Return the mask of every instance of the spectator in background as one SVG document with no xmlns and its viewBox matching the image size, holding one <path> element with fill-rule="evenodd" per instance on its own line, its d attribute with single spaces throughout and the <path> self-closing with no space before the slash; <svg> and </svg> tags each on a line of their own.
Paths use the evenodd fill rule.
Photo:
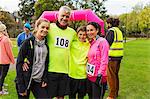
<svg viewBox="0 0 150 99">
<path fill-rule="evenodd" d="M 108 33 L 106 35 L 106 39 L 108 42 L 110 46 L 109 55 L 109 60 L 107 72 L 108 79 L 109 91 L 109 97 L 106 99 L 116 99 L 117 96 L 118 98 L 119 86 L 119 78 L 118 74 L 120 66 L 121 61 L 123 57 L 123 37 L 122 33 L 118 27 L 119 25 L 119 19 L 117 18 L 108 18 L 106 22 L 107 22 L 108 29 Z"/>
<path fill-rule="evenodd" d="M 27 22 L 26 24 L 25 22 L 23 29 L 24 31 L 17 36 L 17 43 L 19 50 L 20 48 L 20 47 L 24 40 L 30 37 L 31 37 L 32 33 L 30 31 L 31 29 L 31 25 Z"/>
<path fill-rule="evenodd" d="M 0 95 L 8 94 L 9 93 L 4 90 L 3 89 L 2 87 L 4 83 L 4 81 L 9 69 L 10 63 L 14 63 L 13 64 L 15 63 L 14 58 L 12 51 L 12 47 L 11 42 L 7 34 L 6 26 L 0 22 Z"/>
</svg>

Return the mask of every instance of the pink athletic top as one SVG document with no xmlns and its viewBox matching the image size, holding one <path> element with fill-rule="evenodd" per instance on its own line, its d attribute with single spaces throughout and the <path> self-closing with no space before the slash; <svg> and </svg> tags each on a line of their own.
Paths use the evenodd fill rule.
<svg viewBox="0 0 150 99">
<path fill-rule="evenodd" d="M 0 64 L 8 64 L 13 63 L 14 64 L 15 63 L 14 58 L 12 51 L 12 48 L 11 43 L 9 38 L 3 35 L 0 37 Z"/>
<path fill-rule="evenodd" d="M 99 37 L 101 38 L 96 39 L 98 40 L 93 40 L 91 43 L 90 49 L 88 53 L 88 57 L 87 70 L 87 75 L 89 80 L 93 82 L 95 82 L 98 74 L 100 74 L 98 73 L 102 74 L 102 82 L 106 82 L 107 76 L 106 71 L 108 64 L 108 59 L 109 45 L 105 38 Z"/>
</svg>

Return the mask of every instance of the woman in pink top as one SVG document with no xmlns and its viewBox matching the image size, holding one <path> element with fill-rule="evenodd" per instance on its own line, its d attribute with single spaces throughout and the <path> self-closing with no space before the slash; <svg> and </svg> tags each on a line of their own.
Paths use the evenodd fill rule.
<svg viewBox="0 0 150 99">
<path fill-rule="evenodd" d="M 9 93 L 3 90 L 2 89 L 3 84 L 6 76 L 9 69 L 10 63 L 14 63 L 13 64 L 15 63 L 12 51 L 11 43 L 9 38 L 8 37 L 7 33 L 6 26 L 0 22 L 0 95 L 8 94 Z"/>
<path fill-rule="evenodd" d="M 90 49 L 88 53 L 88 59 L 87 68 L 88 84 L 88 90 L 91 90 L 90 92 L 88 91 L 89 99 L 102 99 L 105 92 L 105 90 L 104 86 L 107 84 L 106 79 L 107 75 L 106 74 L 106 70 L 108 63 L 108 57 L 109 45 L 107 41 L 106 42 L 105 38 L 99 37 L 97 40 L 96 37 L 98 34 L 100 37 L 100 25 L 94 22 L 90 22 L 90 24 L 89 22 L 86 28 L 87 30 L 87 35 L 91 45 L 90 44 Z"/>
</svg>

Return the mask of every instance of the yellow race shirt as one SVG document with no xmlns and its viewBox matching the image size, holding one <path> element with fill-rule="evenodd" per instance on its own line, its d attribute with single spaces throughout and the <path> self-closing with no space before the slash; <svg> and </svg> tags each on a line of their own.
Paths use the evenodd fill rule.
<svg viewBox="0 0 150 99">
<path fill-rule="evenodd" d="M 68 74 L 69 65 L 69 61 L 70 47 L 74 39 L 76 39 L 76 34 L 75 30 L 69 27 L 66 27 L 68 28 L 64 30 L 59 28 L 55 23 L 51 23 L 50 25 L 50 29 L 47 37 L 48 39 L 48 45 L 50 50 L 49 57 L 49 66 L 48 71 L 50 72 L 63 73 Z"/>
<path fill-rule="evenodd" d="M 89 42 L 81 42 L 78 40 L 77 40 L 73 42 L 71 46 L 70 56 L 69 67 L 69 75 L 71 78 L 78 79 L 85 79 L 87 77 L 86 74 L 86 69 L 87 57 L 90 46 Z"/>
</svg>

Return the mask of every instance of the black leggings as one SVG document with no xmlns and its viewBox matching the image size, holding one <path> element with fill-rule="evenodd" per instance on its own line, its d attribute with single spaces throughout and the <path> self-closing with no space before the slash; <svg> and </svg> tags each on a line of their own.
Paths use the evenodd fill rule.
<svg viewBox="0 0 150 99">
<path fill-rule="evenodd" d="M 6 76 L 8 72 L 10 64 L 0 64 L 0 91 L 2 91 L 2 87 Z"/>
<path fill-rule="evenodd" d="M 69 96 L 69 99 L 76 99 L 76 95 L 78 95 L 78 99 L 84 99 L 84 97 L 86 94 L 87 87 L 86 89 L 87 81 L 87 79 L 75 79 L 71 78 L 70 83 L 70 90 L 71 92 Z"/>
<path fill-rule="evenodd" d="M 103 99 L 105 93 L 107 82 L 103 83 L 101 87 L 96 84 L 95 83 L 88 80 L 87 82 L 88 86 L 87 84 L 88 89 L 87 87 L 88 91 L 88 93 L 89 99 Z"/>
</svg>

